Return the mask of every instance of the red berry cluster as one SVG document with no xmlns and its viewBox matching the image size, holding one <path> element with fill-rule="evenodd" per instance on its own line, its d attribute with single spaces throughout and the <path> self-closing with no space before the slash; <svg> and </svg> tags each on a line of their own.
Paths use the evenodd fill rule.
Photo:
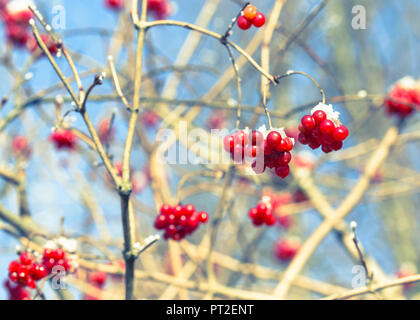
<svg viewBox="0 0 420 320">
<path fill-rule="evenodd" d="M 18 135 L 13 138 L 11 146 L 12 153 L 18 156 L 22 156 L 28 159 L 32 151 L 30 146 L 26 137 Z"/>
<path fill-rule="evenodd" d="M 43 252 L 43 256 L 42 258 L 43 264 L 48 271 L 48 273 L 51 273 L 52 269 L 56 266 L 60 266 L 64 268 L 65 271 L 69 271 L 73 268 L 72 267 L 71 259 L 68 258 L 65 249 L 61 248 L 53 249 L 46 248 Z"/>
<path fill-rule="evenodd" d="M 280 261 L 285 262 L 290 261 L 296 254 L 300 248 L 300 242 L 296 240 L 292 239 L 280 239 L 276 242 L 274 251 L 276 256 Z"/>
<path fill-rule="evenodd" d="M 415 106 L 420 107 L 420 86 L 415 80 L 410 77 L 406 77 L 397 82 L 392 88 L 384 102 L 388 114 L 393 115 L 397 115 L 404 118 L 410 115 L 414 110 Z"/>
<path fill-rule="evenodd" d="M 42 34 L 40 36 L 42 40 L 45 44 L 52 55 L 56 55 L 58 52 L 58 47 L 56 44 L 48 34 Z M 27 48 L 30 53 L 40 52 L 40 49 L 36 40 L 34 37 L 33 37 L 28 40 L 27 44 Z"/>
<path fill-rule="evenodd" d="M 276 175 L 282 178 L 286 178 L 289 173 L 289 165 L 288 165 L 292 158 L 290 152 L 292 149 L 294 144 L 292 139 L 275 130 L 270 131 L 264 140 L 264 134 L 258 130 L 252 130 L 249 136 L 242 130 L 232 135 L 229 135 L 224 138 L 224 147 L 227 152 L 230 152 L 232 159 L 237 163 L 243 163 L 244 160 L 253 160 L 252 165 L 254 172 L 259 174 L 264 172 L 266 167 L 275 169 Z"/>
<path fill-rule="evenodd" d="M 25 251 L 20 254 L 19 260 L 15 260 L 10 263 L 8 268 L 9 272 L 9 279 L 23 287 L 27 286 L 32 289 L 36 287 L 35 281 L 37 281 L 45 277 L 48 273 L 46 268 L 43 264 L 39 264 L 35 263 L 35 258 L 31 252 Z"/>
<path fill-rule="evenodd" d="M 121 10 L 124 6 L 124 0 L 104 0 L 104 3 L 105 7 L 111 10 L 115 10 L 116 11 Z"/>
<path fill-rule="evenodd" d="M 200 223 L 205 223 L 208 221 L 209 217 L 208 213 L 204 211 L 198 212 L 192 204 L 188 204 L 183 206 L 180 204 L 173 207 L 167 204 L 163 204 L 160 210 L 160 214 L 156 217 L 155 224 L 155 228 L 159 230 L 165 230 L 164 236 L 165 240 L 170 238 L 177 241 L 181 240 L 196 230 Z"/>
<path fill-rule="evenodd" d="M 156 18 L 157 19 L 166 19 L 170 14 L 171 9 L 170 4 L 168 0 L 148 0 L 148 11 L 152 13 Z"/>
<path fill-rule="evenodd" d="M 243 30 L 247 30 L 248 29 L 253 25 L 258 28 L 262 27 L 265 23 L 265 18 L 264 14 L 260 13 L 254 5 L 250 4 L 243 10 L 243 11 L 241 16 L 238 17 L 237 22 L 238 27 Z"/>
<path fill-rule="evenodd" d="M 76 137 L 74 133 L 70 130 L 66 129 L 56 129 L 50 136 L 50 140 L 54 143 L 56 148 L 59 149 L 65 149 L 74 150 L 76 147 Z"/>
<path fill-rule="evenodd" d="M 10 281 L 7 280 L 4 284 L 8 292 L 9 298 L 9 300 L 31 300 L 30 292 L 23 287 L 18 284 L 15 284 Z"/>
<path fill-rule="evenodd" d="M 22 6 L 16 1 L 12 1 L 5 5 L 0 8 L 0 18 L 4 24 L 5 28 L 6 37 L 12 44 L 18 47 L 24 47 L 31 36 L 29 29 L 29 21 L 33 16 L 32 12 L 29 9 Z"/>
<path fill-rule="evenodd" d="M 299 129 L 300 133 L 298 137 L 299 142 L 304 145 L 308 144 L 311 149 L 316 149 L 320 147 L 325 154 L 333 151 L 337 151 L 341 149 L 343 145 L 343 141 L 347 138 L 349 132 L 346 126 L 340 124 L 336 125 L 333 121 L 329 120 L 325 112 L 321 110 L 316 110 L 310 115 L 306 115 L 301 119 L 301 123 L 299 125 Z"/>
<path fill-rule="evenodd" d="M 276 220 L 275 216 L 273 215 L 271 203 L 262 201 L 258 203 L 256 207 L 250 209 L 248 214 L 252 221 L 255 226 L 260 226 L 264 224 L 268 225 L 266 226 L 271 226 L 275 224 Z"/>
</svg>

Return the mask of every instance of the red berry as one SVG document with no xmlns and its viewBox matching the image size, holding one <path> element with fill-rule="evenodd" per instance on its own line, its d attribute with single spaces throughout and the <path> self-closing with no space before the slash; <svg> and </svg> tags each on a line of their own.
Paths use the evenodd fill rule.
<svg viewBox="0 0 420 320">
<path fill-rule="evenodd" d="M 286 178 L 289 174 L 290 170 L 289 166 L 278 166 L 280 167 L 276 167 L 275 171 L 276 175 L 282 178 Z"/>
<path fill-rule="evenodd" d="M 332 145 L 332 149 L 335 151 L 337 151 L 341 149 L 343 145 L 343 142 L 341 141 L 335 141 Z"/>
<path fill-rule="evenodd" d="M 293 149 L 293 145 L 294 146 L 292 141 L 291 138 L 287 137 L 282 140 L 284 140 L 286 144 L 285 151 L 291 151 Z"/>
<path fill-rule="evenodd" d="M 284 240 L 282 239 L 277 242 L 275 246 L 275 253 L 278 258 L 283 261 L 290 261 L 296 254 L 299 249 L 300 246 L 298 242 L 285 239 Z"/>
<path fill-rule="evenodd" d="M 270 212 L 265 215 L 265 221 L 266 225 L 271 226 L 275 224 L 276 223 L 276 219 L 274 215 Z"/>
<path fill-rule="evenodd" d="M 172 213 L 173 212 L 173 208 L 169 205 L 168 204 L 164 204 L 161 206 L 160 213 L 164 215 L 168 215 Z"/>
<path fill-rule="evenodd" d="M 262 202 L 258 203 L 256 207 L 258 214 L 262 216 L 263 214 L 264 216 L 268 209 L 268 208 L 266 204 Z"/>
<path fill-rule="evenodd" d="M 184 215 L 184 207 L 180 205 L 176 205 L 173 210 L 173 214 L 175 218 L 179 218 L 183 213 Z"/>
<path fill-rule="evenodd" d="M 264 137 L 262 133 L 258 130 L 252 130 L 251 133 L 251 144 L 257 146 L 258 146 L 264 141 Z"/>
<path fill-rule="evenodd" d="M 196 210 L 194 206 L 195 205 L 189 204 L 187 204 L 183 209 L 183 213 L 187 216 L 189 216 L 193 214 Z"/>
<path fill-rule="evenodd" d="M 304 145 L 308 144 L 308 140 L 307 136 L 303 133 L 299 133 L 298 137 L 298 141 L 302 144 Z"/>
<path fill-rule="evenodd" d="M 243 16 L 248 20 L 252 21 L 256 16 L 258 12 L 257 8 L 254 5 L 250 4 L 244 9 L 243 14 Z"/>
<path fill-rule="evenodd" d="M 253 208 L 251 209 L 250 209 L 248 213 L 249 217 L 253 220 L 257 219 L 260 215 L 259 214 L 257 208 Z"/>
<path fill-rule="evenodd" d="M 241 131 L 236 132 L 234 136 L 235 145 L 239 145 L 243 147 L 244 146 L 247 144 L 248 144 L 248 137 L 245 132 L 241 130 Z"/>
<path fill-rule="evenodd" d="M 331 135 L 334 131 L 335 127 L 334 123 L 330 120 L 327 119 L 327 120 L 322 121 L 320 125 L 320 132 L 325 135 Z"/>
<path fill-rule="evenodd" d="M 333 151 L 333 148 L 329 145 L 324 144 L 323 146 L 322 144 L 321 150 L 325 153 L 329 153 Z"/>
<path fill-rule="evenodd" d="M 318 125 L 322 123 L 327 117 L 325 112 L 321 110 L 316 110 L 312 115 L 312 116 L 314 119 L 316 124 Z"/>
<path fill-rule="evenodd" d="M 260 13 L 257 13 L 255 17 L 252 21 L 252 23 L 255 27 L 259 28 L 265 24 L 265 18 L 264 14 Z"/>
<path fill-rule="evenodd" d="M 224 143 L 224 147 L 225 151 L 229 152 L 233 152 L 235 145 L 235 140 L 233 135 L 229 135 L 225 137 L 223 141 Z"/>
<path fill-rule="evenodd" d="M 245 30 L 249 29 L 251 27 L 252 23 L 243 16 L 240 16 L 237 20 L 237 24 L 240 29 Z"/>
<path fill-rule="evenodd" d="M 303 127 L 306 131 L 312 131 L 314 129 L 315 125 L 315 121 L 313 117 L 309 115 L 305 115 L 301 120 L 301 123 Z"/>
<path fill-rule="evenodd" d="M 336 127 L 333 134 L 334 139 L 338 141 L 342 141 L 346 139 L 349 133 L 347 127 L 343 126 L 345 125 L 341 125 L 337 127 Z"/>
<path fill-rule="evenodd" d="M 198 213 L 198 216 L 199 222 L 204 223 L 206 223 L 208 221 L 209 217 L 208 213 L 204 211 L 202 211 Z"/>
<path fill-rule="evenodd" d="M 282 139 L 282 137 L 280 133 L 276 131 L 271 131 L 267 136 L 267 143 L 268 147 L 274 150 L 277 149 L 278 145 L 281 143 Z"/>
<path fill-rule="evenodd" d="M 198 226 L 199 222 L 198 216 L 197 215 L 193 215 L 189 218 L 188 223 L 188 225 L 191 230 L 195 230 Z"/>
<path fill-rule="evenodd" d="M 19 270 L 20 264 L 18 261 L 14 260 L 15 261 L 11 261 L 8 268 L 8 271 L 12 273 L 13 272 L 17 272 Z"/>
<path fill-rule="evenodd" d="M 159 230 L 165 229 L 168 223 L 168 220 L 166 215 L 161 214 L 159 215 L 158 215 L 155 221 L 154 227 Z"/>
<path fill-rule="evenodd" d="M 34 258 L 32 254 L 33 253 L 28 252 L 24 252 L 20 254 L 20 261 L 22 265 L 29 265 L 33 264 L 35 259 Z"/>
<path fill-rule="evenodd" d="M 115 10 L 119 10 L 123 8 L 124 6 L 124 1 L 122 0 L 104 0 L 104 4 L 108 9 Z"/>
<path fill-rule="evenodd" d="M 283 152 L 278 158 L 278 164 L 281 166 L 286 166 L 290 162 L 292 157 L 291 156 L 290 152 Z"/>
</svg>

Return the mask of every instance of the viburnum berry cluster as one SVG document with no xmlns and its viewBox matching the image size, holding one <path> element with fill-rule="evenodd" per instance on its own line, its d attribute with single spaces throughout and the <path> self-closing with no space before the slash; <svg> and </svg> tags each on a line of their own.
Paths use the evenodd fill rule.
<svg viewBox="0 0 420 320">
<path fill-rule="evenodd" d="M 247 30 L 248 29 L 253 25 L 257 28 L 258 28 L 262 27 L 265 23 L 265 17 L 263 13 L 258 12 L 257 8 L 254 5 L 250 4 L 245 7 L 245 8 L 242 13 L 241 16 L 238 17 L 237 22 L 238 27 L 243 30 Z"/>
<path fill-rule="evenodd" d="M 16 283 L 22 287 L 26 286 L 33 289 L 37 287 L 35 282 L 40 280 L 47 276 L 48 272 L 47 268 L 42 264 L 36 263 L 34 255 L 29 251 L 20 252 L 19 259 L 11 262 L 10 263 L 8 268 L 9 272 L 9 277 L 10 281 Z"/>
<path fill-rule="evenodd" d="M 266 130 L 265 126 L 261 126 L 258 130 L 251 130 L 247 129 L 238 131 L 234 134 L 228 135 L 224 138 L 224 149 L 231 154 L 231 156 L 235 163 L 251 162 L 253 171 L 258 174 L 263 173 L 267 167 L 275 170 L 276 175 L 282 178 L 286 178 L 290 172 L 289 167 L 289 163 L 292 157 L 290 153 L 294 145 L 294 139 L 287 136 L 282 128 Z"/>
<path fill-rule="evenodd" d="M 31 295 L 29 291 L 20 285 L 7 280 L 8 281 L 5 281 L 4 285 L 8 292 L 8 299 L 11 300 L 31 300 Z"/>
<path fill-rule="evenodd" d="M 288 193 L 275 194 L 271 192 L 262 197 L 261 201 L 253 208 L 249 210 L 248 214 L 252 221 L 255 226 L 259 226 L 265 224 L 268 226 L 273 226 L 277 221 L 281 227 L 287 229 L 293 224 L 293 220 L 291 216 L 283 213 L 281 210 L 281 206 L 291 203 L 293 200 L 292 196 Z"/>
<path fill-rule="evenodd" d="M 50 141 L 54 143 L 55 147 L 58 149 L 63 149 L 74 150 L 76 147 L 76 143 L 77 139 L 75 135 L 71 130 L 59 128 L 51 133 L 50 137 Z"/>
<path fill-rule="evenodd" d="M 62 237 L 49 241 L 45 244 L 42 257 L 42 263 L 45 267 L 47 269 L 48 273 L 52 272 L 54 267 L 61 267 L 67 272 L 73 272 L 77 268 L 76 253 L 77 248 L 77 244 L 76 240 Z"/>
<path fill-rule="evenodd" d="M 290 239 L 284 238 L 286 239 L 279 239 L 275 244 L 274 252 L 276 257 L 282 262 L 287 262 L 293 259 L 293 258 L 297 253 L 300 248 L 300 241 L 294 238 L 288 238 Z"/>
<path fill-rule="evenodd" d="M 209 218 L 208 212 L 204 211 L 197 212 L 195 207 L 191 204 L 171 206 L 167 204 L 163 204 L 160 210 L 160 214 L 156 217 L 155 224 L 155 228 L 159 230 L 165 230 L 164 237 L 166 239 L 172 239 L 178 241 L 184 239 L 188 235 L 192 234 L 199 226 L 202 223 L 206 223 Z"/>
<path fill-rule="evenodd" d="M 332 105 L 327 105 L 320 103 L 312 109 L 311 114 L 303 116 L 299 125 L 299 129 L 300 133 L 298 137 L 299 142 L 304 145 L 308 145 L 312 149 L 316 149 L 320 147 L 325 154 L 333 151 L 337 151 L 341 149 L 343 145 L 343 141 L 348 137 L 349 132 L 346 126 L 342 125 L 339 119 L 339 113 L 333 110 Z"/>
<path fill-rule="evenodd" d="M 24 47 L 31 36 L 28 23 L 33 16 L 32 12 L 27 8 L 34 3 L 30 0 L 14 0 L 7 3 L 1 2 L 4 4 L 0 6 L 0 18 L 4 24 L 5 28 L 6 37 L 10 43 L 18 47 Z"/>
<path fill-rule="evenodd" d="M 384 104 L 389 115 L 397 115 L 402 118 L 404 118 L 412 114 L 416 107 L 418 110 L 420 107 L 420 82 L 416 80 L 409 76 L 406 76 L 398 81 L 393 85 L 389 91 L 388 96 L 385 100 Z"/>
</svg>

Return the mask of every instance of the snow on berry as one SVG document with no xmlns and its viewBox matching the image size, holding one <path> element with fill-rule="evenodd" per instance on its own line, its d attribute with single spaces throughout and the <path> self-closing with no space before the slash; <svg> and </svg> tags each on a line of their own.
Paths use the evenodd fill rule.
<svg viewBox="0 0 420 320">
<path fill-rule="evenodd" d="M 77 242 L 75 239 L 71 239 L 63 237 L 58 238 L 53 240 L 48 241 L 44 246 L 42 261 L 43 264 L 49 273 L 51 273 L 55 267 L 61 267 L 67 272 L 73 272 L 78 267 L 76 254 L 77 250 Z"/>
<path fill-rule="evenodd" d="M 166 239 L 172 239 L 176 241 L 179 241 L 183 239 L 188 235 L 192 234 L 199 226 L 199 225 L 208 221 L 209 217 L 208 213 L 204 211 L 197 212 L 194 206 L 191 204 L 171 206 L 167 204 L 163 204 L 160 210 L 160 214 L 156 217 L 154 227 L 159 230 L 165 230 L 164 237 Z"/>
<path fill-rule="evenodd" d="M 31 0 L 14 0 L 9 2 L 6 6 L 5 19 L 6 23 L 11 24 L 20 24 L 27 25 L 29 21 L 33 16 L 32 12 L 27 8 L 30 6 L 34 6 L 34 2 Z"/>
<path fill-rule="evenodd" d="M 296 239 L 292 238 L 288 239 L 279 239 L 275 244 L 274 252 L 276 257 L 282 262 L 287 262 L 293 259 L 293 258 L 296 254 L 300 248 L 300 243 L 301 242 Z"/>
<path fill-rule="evenodd" d="M 397 115 L 404 118 L 412 114 L 416 107 L 418 110 L 420 106 L 420 82 L 416 80 L 409 76 L 406 76 L 398 81 L 390 88 L 388 96 L 385 100 L 384 104 L 389 115 Z"/>
<path fill-rule="evenodd" d="M 75 135 L 71 130 L 67 129 L 56 129 L 50 136 L 50 141 L 52 141 L 57 149 L 65 149 L 74 150 L 76 147 L 76 140 L 77 140 Z"/>
<path fill-rule="evenodd" d="M 349 132 L 346 126 L 342 125 L 339 119 L 339 112 L 333 110 L 332 105 L 328 105 L 320 103 L 311 110 L 311 115 L 307 115 L 303 116 L 299 125 L 299 129 L 300 133 L 298 137 L 299 142 L 304 145 L 308 145 L 312 149 L 316 149 L 320 147 L 325 154 L 333 151 L 337 151 L 341 149 L 343 145 L 343 141 L 348 137 Z"/>
</svg>

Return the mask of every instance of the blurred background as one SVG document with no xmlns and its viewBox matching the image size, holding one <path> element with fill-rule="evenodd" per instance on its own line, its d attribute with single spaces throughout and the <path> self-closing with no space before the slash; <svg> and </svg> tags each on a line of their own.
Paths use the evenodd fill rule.
<svg viewBox="0 0 420 320">
<path fill-rule="evenodd" d="M 420 47 L 419 29 L 420 2 L 413 0 L 353 0 L 339 1 L 295 0 L 285 2 L 269 45 L 271 74 L 280 75 L 289 70 L 304 71 L 318 81 L 350 132 L 341 151 L 325 154 L 297 143 L 292 153 L 294 158 L 310 164 L 312 176 L 317 186 L 334 206 L 339 204 L 359 178 L 369 157 L 388 128 L 396 123 L 396 118 L 387 116 L 382 105 L 383 100 L 393 83 L 406 76 L 418 78 L 420 71 L 418 55 Z M 35 58 L 24 48 L 19 48 L 8 42 L 3 24 L 0 28 L 0 96 L 9 98 L 0 111 L 0 167 L 14 172 L 18 166 L 24 166 L 28 207 L 33 220 L 52 235 L 62 232 L 72 238 L 88 237 L 89 241 L 79 240 L 79 252 L 90 259 L 96 255 L 108 257 L 99 259 L 102 264 L 122 260 L 122 229 L 119 197 L 96 153 L 79 138 L 75 150 L 57 150 L 49 138 L 53 127 L 57 126 L 57 104 L 62 115 L 73 108 L 68 97 L 46 57 Z M 218 282 L 229 288 L 270 293 L 289 264 L 278 259 L 274 252 L 278 239 L 296 239 L 303 243 L 321 222 L 322 218 L 291 175 L 283 180 L 267 172 L 255 179 L 240 174 L 233 180 L 229 195 L 232 199 L 222 218 L 213 247 L 223 261 L 215 267 Z M 143 105 L 140 121 L 148 140 L 153 142 L 159 129 L 167 127 L 168 113 L 178 112 L 193 127 L 235 129 L 237 88 L 227 50 L 216 40 L 205 35 L 192 39 L 190 30 L 171 26 L 160 26 L 148 30 L 145 43 Z M 35 0 L 37 7 L 47 21 L 52 21 L 57 14 L 54 8 L 64 9 L 65 28 L 56 30 L 76 63 L 86 90 L 92 82 L 95 74 L 105 71 L 107 75 L 102 86 L 96 87 L 86 108 L 95 126 L 114 115 L 114 136 L 108 148 L 114 163 L 121 162 L 129 114 L 116 95 L 108 67 L 107 56 L 113 55 L 123 91 L 132 100 L 135 47 L 135 30 L 132 26 L 127 6 L 120 11 L 107 9 L 102 0 L 87 1 L 77 0 L 57 1 Z M 346 218 L 346 222 L 357 221 L 357 236 L 367 255 L 373 257 L 389 279 L 397 278 L 399 272 L 416 274 L 419 261 L 418 245 L 419 215 L 417 211 L 420 163 L 418 133 L 419 114 L 415 113 L 405 121 L 401 134 L 409 137 L 394 147 L 359 203 Z M 298 299 L 318 298 L 332 294 L 337 290 L 352 287 L 354 261 L 342 246 L 336 234 L 332 232 L 320 245 L 303 269 L 303 285 L 292 286 L 287 297 Z M 320 101 L 319 91 L 306 77 L 292 76 L 281 80 L 272 90 L 267 105 L 272 114 L 273 127 L 296 129 L 302 116 Z M 150 158 L 136 135 L 131 162 L 132 178 L 137 187 L 132 196 L 139 240 L 159 232 L 152 225 L 159 210 L 156 206 L 149 170 Z M 190 22 L 222 34 L 245 3 L 238 0 L 172 0 L 169 19 Z M 253 117 L 256 128 L 268 122 L 263 112 L 255 116 L 254 109 L 262 110 L 260 85 L 262 76 L 248 63 L 241 63 L 243 113 L 240 128 L 244 128 Z M 283 213 L 291 219 L 290 226 L 255 227 L 248 217 L 248 210 L 256 205 L 266 192 L 286 196 Z M 182 201 L 208 212 L 211 220 L 219 199 L 221 182 L 198 176 L 185 184 L 185 196 Z M 199 283 L 206 280 L 205 261 L 191 254 L 191 244 L 198 249 L 212 224 L 203 225 L 173 250 L 179 254 L 182 267 L 191 261 L 189 280 Z M 139 270 L 174 275 L 168 241 L 161 239 L 144 253 L 136 265 Z M 164 292 L 167 298 L 204 298 L 206 293 L 195 289 L 166 292 L 171 283 L 148 277 L 138 283 L 135 298 L 160 298 Z M 265 27 L 240 30 L 236 25 L 229 39 L 243 48 L 260 64 L 261 44 Z M 6 280 L 9 261 L 16 259 L 18 240 L 7 232 L 0 232 L 0 281 Z M 173 198 L 182 177 L 196 170 L 209 169 L 204 165 L 176 165 L 164 165 L 168 186 Z M 0 179 L 0 203 L 12 213 L 19 213 L 18 189 L 5 179 Z M 23 163 L 11 150 L 12 139 L 18 135 L 26 136 L 33 152 Z M 122 298 L 124 286 L 120 277 L 108 277 L 102 298 Z M 70 291 L 76 300 L 85 297 L 83 272 L 68 283 Z M 353 7 L 362 5 L 366 13 L 366 29 L 352 29 Z M 70 111 L 64 119 L 67 127 L 88 133 L 79 114 Z M 11 113 L 35 94 L 47 89 L 41 100 L 30 104 L 14 119 L 4 122 Z M 269 18 L 275 0 L 256 1 L 252 3 Z M 66 76 L 71 76 L 71 71 L 63 56 L 55 59 Z M 401 292 L 407 297 L 416 298 L 418 289 L 414 286 Z M 229 257 L 242 264 L 242 271 L 229 269 Z M 54 292 L 45 285 L 46 298 L 55 298 Z M 186 116 L 194 105 L 200 111 L 193 117 Z M 267 268 L 271 273 L 255 272 L 255 265 Z M 56 103 L 57 94 L 65 98 L 62 104 Z M 2 288 L 0 298 L 7 299 L 7 291 Z M 217 292 L 215 298 L 230 297 Z M 186 276 L 177 274 L 181 282 Z M 241 56 L 234 51 L 235 59 Z"/>
</svg>

